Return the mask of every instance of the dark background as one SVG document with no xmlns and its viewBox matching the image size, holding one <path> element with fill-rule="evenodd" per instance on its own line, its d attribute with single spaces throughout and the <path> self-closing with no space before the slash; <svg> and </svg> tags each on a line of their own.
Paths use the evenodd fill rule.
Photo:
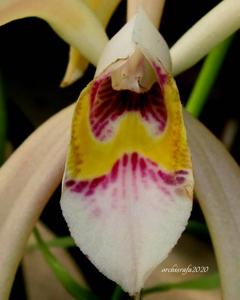
<svg viewBox="0 0 240 300">
<path fill-rule="evenodd" d="M 5 88 L 8 124 L 7 136 L 14 149 L 18 147 L 31 132 L 44 121 L 56 112 L 75 101 L 83 87 L 93 78 L 95 67 L 90 66 L 83 78 L 69 87 L 61 89 L 59 84 L 64 74 L 68 59 L 68 45 L 59 38 L 46 22 L 36 18 L 28 18 L 22 20 L 18 20 L 1 27 L 0 32 L 1 45 L 0 50 L 0 68 L 4 81 Z M 238 72 L 240 68 L 239 49 L 239 31 L 233 41 L 215 85 L 200 117 L 201 121 L 216 135 L 220 138 L 228 120 L 235 120 L 238 127 L 240 117 L 239 100 L 239 77 Z M 200 18 L 220 1 L 214 0 L 203 1 L 199 0 L 191 1 L 167 0 L 161 26 L 161 32 L 170 46 L 189 28 Z M 104 299 L 111 294 L 114 285 L 100 274 L 94 268 L 81 253 L 78 249 L 71 249 L 71 253 L 80 265 L 94 291 Z M 42 220 L 58 235 L 67 235 L 68 232 L 59 207 L 60 188 L 52 198 L 43 213 Z M 186 102 L 202 65 L 202 61 L 193 67 L 176 78 L 183 104 Z M 109 37 L 113 36 L 125 22 L 126 1 L 122 1 L 110 22 L 107 30 Z M 14 286 L 11 299 L 25 299 L 24 287 L 21 269 L 19 269 Z M 238 129 L 231 151 L 236 160 L 239 161 L 240 138 Z M 193 214 L 193 218 L 202 220 L 201 212 L 196 204 Z"/>
</svg>

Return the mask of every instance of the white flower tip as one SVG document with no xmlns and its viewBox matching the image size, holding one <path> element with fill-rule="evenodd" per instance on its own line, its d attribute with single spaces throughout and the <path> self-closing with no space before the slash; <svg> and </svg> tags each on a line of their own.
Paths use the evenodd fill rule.
<svg viewBox="0 0 240 300">
<path fill-rule="evenodd" d="M 171 63 L 171 59 L 169 51 L 167 44 L 161 35 L 155 27 L 151 22 L 144 11 L 140 8 L 135 16 L 112 38 L 106 46 L 100 59 L 97 68 L 95 76 L 97 76 L 103 72 L 111 65 L 116 62 L 123 61 L 130 57 L 134 53 L 136 49 L 140 50 L 146 58 L 157 58 L 161 63 L 164 67 L 166 71 L 171 72 L 172 68 Z"/>
</svg>

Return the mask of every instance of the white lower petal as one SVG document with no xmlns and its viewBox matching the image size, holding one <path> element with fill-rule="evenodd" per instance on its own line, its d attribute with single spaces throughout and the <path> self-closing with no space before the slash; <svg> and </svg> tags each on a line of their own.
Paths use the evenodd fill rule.
<svg viewBox="0 0 240 300">
<path fill-rule="evenodd" d="M 103 274 L 115 281 L 127 292 L 134 294 L 142 288 L 145 281 L 155 267 L 165 258 L 180 236 L 185 227 L 190 214 L 192 203 L 187 194 L 187 187 L 184 183 L 178 184 L 168 184 L 157 175 L 159 168 L 144 160 L 147 165 L 144 177 L 139 162 L 134 171 L 131 162 L 131 155 L 129 155 L 128 163 L 123 163 L 123 158 L 119 161 L 118 168 L 108 174 L 102 182 L 91 188 L 91 182 L 84 188 L 78 189 L 76 184 L 64 189 L 61 201 L 62 209 L 72 235 L 80 248 Z M 187 184 L 191 179 L 191 175 L 187 175 Z M 145 159 L 139 157 L 138 162 Z"/>
</svg>

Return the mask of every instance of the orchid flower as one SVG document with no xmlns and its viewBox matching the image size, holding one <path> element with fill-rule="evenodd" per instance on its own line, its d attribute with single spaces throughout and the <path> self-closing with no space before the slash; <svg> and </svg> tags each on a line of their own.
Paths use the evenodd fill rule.
<svg viewBox="0 0 240 300">
<path fill-rule="evenodd" d="M 74 34 L 81 29 L 77 27 L 62 29 L 65 25 L 54 11 L 54 4 L 48 6 L 52 14 L 47 14 L 47 4 L 43 13 L 39 14 L 36 4 L 29 1 L 24 1 L 28 9 L 21 10 L 23 1 L 4 1 L 0 6 L 0 20 L 2 24 L 19 17 L 30 15 L 38 15 L 45 18 L 68 42 L 79 49 L 93 63 L 99 62 L 95 79 L 82 93 L 74 115 L 72 136 L 66 168 L 61 205 L 71 231 L 80 247 L 107 276 L 121 283 L 125 289 L 132 293 L 139 291 L 148 274 L 165 257 L 176 242 L 184 228 L 191 209 L 192 176 L 190 159 L 186 141 L 178 95 L 171 73 L 171 62 L 167 46 L 143 13 L 131 20 L 118 34 L 115 38 L 122 40 L 127 47 L 116 49 L 113 38 L 107 46 L 100 61 L 99 58 L 107 39 L 100 29 L 103 42 L 99 42 L 99 49 L 88 49 L 89 45 L 82 45 Z M 49 121 L 24 143 L 5 165 L 0 174 L 1 185 L 0 190 L 2 205 L 6 207 L 2 214 L 1 222 L 0 241 L 4 248 L 0 249 L 1 276 L 0 281 L 0 294 L 2 299 L 7 299 L 17 267 L 22 256 L 27 239 L 49 197 L 59 182 L 62 175 L 69 122 L 73 108 L 68 108 Z M 196 176 L 196 189 L 212 235 L 221 275 L 224 295 L 226 299 L 235 299 L 238 294 L 239 267 L 238 240 L 234 238 L 234 233 L 239 231 L 239 208 L 236 204 L 239 193 L 239 170 L 219 143 L 200 125 L 187 115 L 186 119 Z M 204 55 L 218 42 L 239 27 L 239 2 L 235 0 L 225 0 L 220 4 L 192 29 L 173 49 L 172 53 L 173 69 L 178 65 L 177 71 L 190 67 L 188 63 L 189 51 L 184 60 L 185 47 L 189 48 L 189 41 L 199 32 L 199 41 L 204 40 L 204 54 L 197 48 L 191 47 L 192 65 Z M 127 104 L 119 109 L 117 101 L 113 101 L 115 116 L 108 116 L 108 124 L 101 124 L 101 113 L 95 108 L 103 103 L 110 109 L 108 99 L 115 99 L 127 88 L 130 92 L 123 92 L 129 96 Z M 113 262 L 119 267 L 120 258 L 109 252 L 110 247 L 118 250 L 126 264 L 123 268 L 128 268 L 126 276 L 134 275 L 127 283 L 120 269 L 113 269 Z M 127 255 L 130 240 L 123 220 L 134 226 L 131 232 L 136 233 L 135 248 Z M 232 18 L 226 21 L 232 26 L 222 26 L 220 17 L 223 13 L 218 7 L 231 8 Z M 210 38 L 203 40 L 207 34 L 200 30 L 210 23 L 214 25 L 216 39 L 209 43 Z M 149 100 L 137 114 L 135 105 L 130 107 L 131 100 L 139 98 L 139 94 Z M 116 207 L 110 202 L 113 194 L 125 193 L 124 199 L 132 199 L 122 205 L 118 200 Z M 149 193 L 150 206 L 141 207 L 142 194 L 146 189 Z M 108 197 L 97 200 L 99 207 L 92 201 L 86 201 L 101 189 L 101 194 Z M 136 221 L 139 215 L 139 227 L 127 217 L 126 212 L 131 212 L 131 204 L 136 206 L 132 221 Z M 234 174 L 231 178 L 215 179 L 215 174 L 219 174 L 224 170 Z M 162 223 L 164 230 L 169 230 L 169 237 L 150 230 L 157 230 Z M 161 113 L 154 108 L 155 95 L 160 99 Z M 97 248 L 98 244 L 93 244 L 96 249 L 87 249 L 94 241 L 103 242 L 101 251 Z M 155 147 L 157 142 L 166 144 L 167 153 Z M 155 216 L 160 212 L 151 208 L 156 206 L 162 208 L 162 221 Z M 120 188 L 119 177 L 130 180 L 125 182 L 126 190 Z M 145 39 L 149 39 L 161 51 L 156 53 Z M 94 18 L 95 25 L 89 23 L 89 28 L 103 28 Z M 211 180 L 203 185 L 201 178 L 208 174 Z M 177 130 L 176 140 L 165 137 L 173 132 Z M 133 65 L 135 72 L 127 73 L 130 80 L 125 80 L 122 75 L 130 71 Z M 19 177 L 16 171 L 24 165 L 24 175 Z M 159 255 L 159 242 L 161 238 L 165 243 Z M 121 235 L 112 240 L 114 228 Z M 154 248 L 150 258 L 147 251 L 151 244 Z M 114 54 L 108 57 L 108 48 L 114 49 Z M 161 195 L 162 201 L 158 201 L 154 191 Z M 96 163 L 96 167 L 89 160 L 89 153 Z M 81 37 L 87 37 L 89 33 L 87 25 L 86 31 Z M 133 138 L 127 141 L 124 134 L 129 134 Z M 139 29 L 146 30 L 149 35 L 143 35 Z M 138 263 L 131 260 L 137 258 L 143 255 Z M 33 155 L 30 163 L 27 157 L 29 153 Z M 123 240 L 124 234 L 127 238 L 126 243 L 118 242 Z M 78 15 L 74 8 L 70 15 Z M 145 20 L 146 28 L 138 20 Z M 64 9 L 60 9 L 60 15 L 64 16 Z M 179 149 L 173 149 L 176 141 Z M 219 160 L 212 154 L 213 148 Z M 174 163 L 170 160 L 174 157 L 178 159 Z M 132 180 L 134 190 L 129 189 Z M 144 141 L 150 141 L 151 148 Z M 43 138 L 48 144 L 42 145 Z M 86 126 L 82 136 L 78 136 Z M 112 218 L 116 217 L 116 227 Z M 86 10 L 88 17 L 93 15 Z M 177 150 L 182 154 L 178 158 Z M 223 256 L 227 263 L 223 265 Z M 52 169 L 47 168 L 51 162 Z M 83 219 L 78 220 L 79 213 Z M 229 241 L 227 233 L 231 233 Z M 13 188 L 11 182 L 16 182 Z M 179 218 L 177 208 L 181 213 Z M 98 158 L 103 159 L 100 164 Z M 110 78 L 113 84 L 111 89 Z"/>
<path fill-rule="evenodd" d="M 151 272 L 167 255 L 185 228 L 191 211 L 193 183 L 191 162 L 182 117 L 179 95 L 171 74 L 170 54 L 165 42 L 142 10 L 120 30 L 107 45 L 100 59 L 96 73 L 96 78 L 82 92 L 76 106 L 73 118 L 71 140 L 66 167 L 61 204 L 63 212 L 76 243 L 90 259 L 106 276 L 115 281 L 132 295 L 139 293 L 146 279 Z"/>
</svg>

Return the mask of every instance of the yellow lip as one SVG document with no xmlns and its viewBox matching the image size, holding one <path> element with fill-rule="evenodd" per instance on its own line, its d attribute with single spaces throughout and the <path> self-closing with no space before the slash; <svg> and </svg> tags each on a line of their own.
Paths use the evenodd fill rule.
<svg viewBox="0 0 240 300">
<path fill-rule="evenodd" d="M 181 169 L 187 169 L 191 168 L 191 164 L 190 157 L 186 141 L 186 136 L 182 118 L 181 105 L 176 87 L 174 81 L 170 78 L 166 84 L 162 87 L 166 109 L 168 114 L 166 127 L 162 134 L 155 136 L 150 133 L 145 123 L 138 112 L 125 112 L 118 122 L 117 127 L 112 137 L 106 141 L 99 141 L 92 132 L 89 120 L 90 110 L 90 96 L 93 83 L 89 84 L 82 93 L 77 103 L 73 119 L 71 143 L 69 151 L 67 167 L 69 176 L 78 179 L 91 179 L 105 174 L 109 172 L 116 161 L 125 153 L 137 152 L 157 163 L 164 169 L 171 172 Z"/>
</svg>

